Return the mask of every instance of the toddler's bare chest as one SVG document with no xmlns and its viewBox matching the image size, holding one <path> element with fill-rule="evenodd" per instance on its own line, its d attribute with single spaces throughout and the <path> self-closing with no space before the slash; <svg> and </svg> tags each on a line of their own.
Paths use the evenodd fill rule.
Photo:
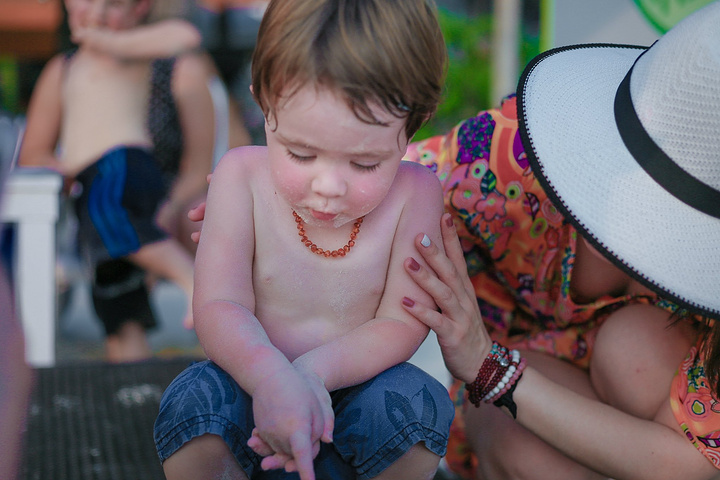
<svg viewBox="0 0 720 480">
<path fill-rule="evenodd" d="M 349 262 L 345 265 L 329 263 L 334 259 L 312 258 L 310 262 L 287 259 L 267 259 L 256 263 L 254 275 L 255 281 L 254 288 L 258 304 L 266 304 L 282 310 L 297 311 L 302 310 L 317 318 L 348 318 L 357 316 L 366 320 L 374 315 L 383 293 L 386 278 L 386 268 L 378 265 L 359 265 Z"/>
</svg>

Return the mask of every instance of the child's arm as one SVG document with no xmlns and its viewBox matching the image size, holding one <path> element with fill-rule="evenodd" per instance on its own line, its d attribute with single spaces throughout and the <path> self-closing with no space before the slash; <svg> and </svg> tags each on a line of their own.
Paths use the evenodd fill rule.
<svg viewBox="0 0 720 480">
<path fill-rule="evenodd" d="M 26 126 L 18 159 L 18 165 L 29 167 L 46 167 L 60 171 L 60 163 L 55 154 L 60 132 L 62 114 L 61 91 L 62 78 L 65 59 L 61 54 L 52 58 L 44 68 L 33 90 L 26 116 Z"/>
<path fill-rule="evenodd" d="M 185 214 L 191 203 L 204 196 L 207 190 L 207 175 L 211 173 L 214 143 L 214 114 L 213 103 L 208 87 L 208 80 L 215 74 L 214 67 L 206 54 L 192 52 L 181 56 L 177 59 L 174 69 L 172 81 L 173 96 L 176 102 L 183 141 L 183 147 L 179 165 L 179 172 L 173 183 L 168 200 L 158 212 L 158 223 L 168 231 L 174 234 L 178 229 L 180 223 L 185 221 Z"/>
<path fill-rule="evenodd" d="M 74 42 L 119 58 L 131 60 L 146 60 L 150 59 L 175 56 L 187 51 L 197 49 L 201 43 L 201 36 L 198 30 L 190 23 L 182 19 L 168 19 L 149 24 L 139 26 L 129 30 L 116 31 L 107 29 L 89 28 L 81 29 L 77 28 L 73 30 L 72 38 Z"/>
<path fill-rule="evenodd" d="M 412 298 L 431 308 L 435 308 L 433 300 L 413 282 L 404 270 L 403 261 L 415 251 L 414 239 L 418 232 L 427 232 L 434 242 L 440 242 L 439 220 L 443 212 L 443 200 L 440 185 L 434 174 L 427 168 L 416 164 L 404 163 L 398 173 L 397 186 L 393 185 L 394 194 L 404 195 L 406 199 L 394 239 L 384 292 L 375 318 L 337 339 L 308 352 L 295 360 L 294 364 L 313 371 L 321 377 L 329 391 L 361 383 L 375 376 L 390 367 L 409 359 L 427 336 L 429 329 L 402 308 L 403 297 Z"/>
<path fill-rule="evenodd" d="M 290 363 L 288 359 L 271 342 L 254 313 L 255 305 L 252 272 L 254 249 L 253 195 L 254 165 L 266 161 L 265 148 L 244 148 L 231 151 L 218 164 L 209 190 L 205 219 L 196 257 L 193 308 L 197 335 L 208 356 L 232 376 L 245 391 L 253 397 L 253 414 L 260 436 L 276 452 L 283 453 L 294 459 L 303 480 L 314 478 L 312 460 L 320 439 L 330 439 L 334 416 L 328 395 L 322 405 L 315 389 Z"/>
</svg>

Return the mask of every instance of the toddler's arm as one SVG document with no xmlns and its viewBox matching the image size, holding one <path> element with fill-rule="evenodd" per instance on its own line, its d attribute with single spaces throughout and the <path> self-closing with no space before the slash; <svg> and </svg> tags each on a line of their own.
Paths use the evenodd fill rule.
<svg viewBox="0 0 720 480">
<path fill-rule="evenodd" d="M 74 42 L 119 58 L 131 60 L 146 60 L 150 59 L 175 56 L 187 51 L 193 50 L 199 47 L 201 43 L 201 35 L 193 25 L 182 19 L 168 19 L 153 23 L 139 26 L 129 30 L 117 31 L 107 29 L 89 28 L 74 28 L 72 38 Z"/>
<path fill-rule="evenodd" d="M 333 414 L 327 393 L 323 403 L 318 391 L 322 384 L 292 367 L 288 359 L 271 342 L 254 313 L 255 305 L 252 272 L 254 244 L 252 178 L 252 162 L 247 161 L 255 155 L 262 155 L 263 149 L 237 149 L 223 157 L 214 173 L 208 196 L 206 214 L 196 259 L 193 307 L 196 332 L 209 358 L 230 374 L 253 399 L 253 414 L 260 437 L 276 452 L 284 454 L 293 459 L 303 480 L 314 480 L 312 460 L 318 450 L 320 439 L 329 437 L 333 424 Z"/>
</svg>

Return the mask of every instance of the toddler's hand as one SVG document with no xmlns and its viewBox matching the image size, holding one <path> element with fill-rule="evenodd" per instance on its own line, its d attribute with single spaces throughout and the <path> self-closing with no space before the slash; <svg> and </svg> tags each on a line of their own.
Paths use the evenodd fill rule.
<svg viewBox="0 0 720 480">
<path fill-rule="evenodd" d="M 262 461 L 261 466 L 264 470 L 268 470 L 284 468 L 288 472 L 297 471 L 297 466 L 294 460 L 289 455 L 274 452 L 271 446 L 261 438 L 256 428 L 254 428 L 251 437 L 247 443 L 252 450 L 259 455 L 265 457 Z M 315 458 L 319 452 L 320 446 L 319 442 L 313 443 L 313 458 Z"/>
<path fill-rule="evenodd" d="M 326 443 L 332 443 L 333 439 L 334 421 L 334 412 L 332 406 L 332 401 L 323 381 L 315 372 L 303 366 L 300 362 L 296 361 L 293 365 L 298 373 L 305 379 L 315 394 L 320 405 L 323 411 L 324 427 L 320 440 Z"/>
<path fill-rule="evenodd" d="M 325 431 L 325 409 L 321 406 L 313 386 L 294 369 L 288 369 L 273 375 L 259 385 L 253 393 L 253 411 L 257 429 L 256 440 L 251 439 L 251 447 L 257 448 L 265 453 L 272 451 L 273 455 L 263 460 L 262 467 L 266 469 L 284 466 L 289 471 L 297 470 L 302 480 L 315 480 L 313 460 L 319 451 L 319 442 Z"/>
</svg>

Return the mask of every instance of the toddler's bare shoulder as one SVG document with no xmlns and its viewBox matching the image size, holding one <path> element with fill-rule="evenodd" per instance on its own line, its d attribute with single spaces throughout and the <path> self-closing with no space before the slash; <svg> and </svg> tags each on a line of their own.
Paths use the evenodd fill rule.
<svg viewBox="0 0 720 480">
<path fill-rule="evenodd" d="M 247 178 L 258 174 L 267 168 L 267 151 L 266 147 L 260 146 L 242 146 L 231 149 L 224 154 L 215 169 L 214 174 L 216 173 Z"/>
<path fill-rule="evenodd" d="M 407 188 L 419 195 L 425 195 L 430 192 L 435 193 L 441 192 L 441 185 L 435 173 L 429 168 L 423 165 L 414 162 L 402 161 L 398 170 L 396 181 L 397 185 L 402 188 Z"/>
</svg>

